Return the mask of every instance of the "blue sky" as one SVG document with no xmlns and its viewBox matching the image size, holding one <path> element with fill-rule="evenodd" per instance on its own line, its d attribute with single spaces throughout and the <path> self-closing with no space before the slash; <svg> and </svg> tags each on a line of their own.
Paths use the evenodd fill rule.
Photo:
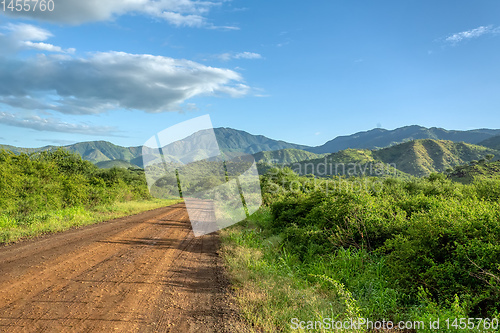
<svg viewBox="0 0 500 333">
<path fill-rule="evenodd" d="M 172 125 L 208 113 L 215 127 L 230 127 L 295 143 L 319 145 L 339 135 L 346 135 L 379 127 L 390 129 L 413 124 L 450 129 L 499 128 L 500 84 L 500 1 L 280 1 L 255 1 L 129 0 L 54 0 L 54 11 L 18 12 L 0 8 L 0 143 L 28 147 L 96 140 L 106 140 L 124 146 L 142 145 L 150 136 Z"/>
</svg>

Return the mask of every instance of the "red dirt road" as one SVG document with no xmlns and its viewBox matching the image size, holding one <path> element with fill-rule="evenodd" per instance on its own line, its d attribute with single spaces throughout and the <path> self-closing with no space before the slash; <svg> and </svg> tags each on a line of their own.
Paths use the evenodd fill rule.
<svg viewBox="0 0 500 333">
<path fill-rule="evenodd" d="M 233 302 L 221 260 L 217 254 L 218 240 L 216 233 L 195 238 L 191 230 L 186 210 L 183 204 L 167 207 L 58 234 L 50 235 L 0 248 L 0 332 L 244 332 L 246 329 Z"/>
</svg>

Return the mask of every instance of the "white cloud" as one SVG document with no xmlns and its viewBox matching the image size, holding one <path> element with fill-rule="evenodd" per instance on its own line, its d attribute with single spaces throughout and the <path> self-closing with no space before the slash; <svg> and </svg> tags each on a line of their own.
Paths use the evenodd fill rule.
<svg viewBox="0 0 500 333">
<path fill-rule="evenodd" d="M 74 48 L 70 48 L 65 50 L 61 48 L 61 47 L 46 43 L 41 42 L 37 43 L 34 43 L 30 41 L 26 41 L 22 44 L 28 48 L 43 51 L 58 53 L 74 53 L 76 50 Z"/>
<path fill-rule="evenodd" d="M 43 51 L 59 53 L 75 53 L 75 48 L 65 49 L 48 43 L 40 42 L 46 40 L 53 36 L 49 31 L 33 25 L 20 23 L 21 24 L 14 24 L 10 23 L 0 27 L 0 30 L 8 31 L 8 34 L 0 34 L 0 44 L 2 44 L 2 49 L 0 50 L 0 54 L 6 54 L 13 53 L 25 49 L 33 49 Z"/>
<path fill-rule="evenodd" d="M 249 93 L 250 87 L 244 84 L 240 74 L 228 69 L 210 67 L 192 61 L 142 54 L 131 54 L 119 52 L 92 53 L 86 57 L 74 57 L 67 55 L 39 55 L 33 58 L 23 59 L 4 59 L 0 68 L 0 103 L 14 107 L 31 110 L 52 110 L 67 114 L 96 114 L 119 108 L 141 110 L 152 113 L 168 111 L 177 111 L 182 109 L 181 104 L 194 96 L 226 94 L 232 97 L 240 97 Z"/>
<path fill-rule="evenodd" d="M 105 126 L 93 126 L 86 124 L 75 124 L 64 122 L 54 118 L 44 118 L 37 116 L 29 116 L 21 118 L 12 113 L 0 112 L 0 123 L 10 126 L 33 129 L 39 131 L 61 132 L 78 134 L 93 135 L 116 136 L 117 129 L 115 127 Z"/>
<path fill-rule="evenodd" d="M 144 54 L 131 54 L 119 52 L 92 53 L 82 57 L 71 56 L 76 50 L 72 48 L 66 49 L 44 42 L 53 35 L 48 31 L 32 25 L 24 24 L 10 24 L 0 27 L 7 34 L 0 34 L 0 104 L 20 109 L 44 111 L 55 111 L 67 114 L 98 114 L 114 109 L 135 109 L 154 112 L 194 110 L 194 104 L 183 105 L 186 100 L 199 95 L 210 95 L 227 94 L 233 97 L 245 96 L 251 89 L 244 83 L 240 74 L 232 70 L 207 66 L 191 61 Z M 23 58 L 5 57 L 27 49 L 56 53 L 51 55 L 41 54 L 31 58 Z M 255 57 L 253 53 L 246 52 L 236 55 L 240 57 Z"/>
<path fill-rule="evenodd" d="M 475 38 L 488 34 L 495 34 L 500 33 L 500 28 L 494 28 L 490 25 L 491 26 L 481 26 L 477 28 L 457 33 L 451 35 L 446 38 L 445 41 L 455 44 L 456 44 L 464 40 Z"/>
<path fill-rule="evenodd" d="M 11 34 L 14 39 L 24 41 L 30 40 L 31 41 L 43 41 L 53 36 L 50 32 L 46 30 L 39 27 L 28 24 L 21 23 L 17 24 L 9 23 L 2 28 L 11 31 Z"/>
<path fill-rule="evenodd" d="M 235 59 L 261 59 L 262 57 L 260 54 L 251 52 L 241 52 L 243 53 L 239 53 L 234 56 Z"/>
<path fill-rule="evenodd" d="M 225 53 L 217 55 L 216 57 L 223 61 L 228 61 L 232 59 L 262 59 L 262 57 L 260 54 L 251 52 L 241 52 L 239 53 Z"/>
<path fill-rule="evenodd" d="M 170 23 L 177 26 L 200 27 L 205 26 L 206 22 L 204 17 L 197 15 L 183 15 L 179 13 L 171 12 L 163 12 L 158 14 L 158 15 L 166 20 Z"/>
<path fill-rule="evenodd" d="M 176 26 L 203 27 L 213 27 L 213 25 L 207 22 L 205 15 L 209 13 L 210 9 L 217 6 L 221 6 L 226 0 L 200 1 L 194 0 L 83 0 L 55 0 L 54 11 L 21 11 L 5 12 L 6 15 L 35 19 L 57 23 L 76 24 L 81 24 L 86 22 L 103 21 L 111 20 L 117 17 L 128 13 L 135 14 L 141 14 L 163 19 Z"/>
</svg>

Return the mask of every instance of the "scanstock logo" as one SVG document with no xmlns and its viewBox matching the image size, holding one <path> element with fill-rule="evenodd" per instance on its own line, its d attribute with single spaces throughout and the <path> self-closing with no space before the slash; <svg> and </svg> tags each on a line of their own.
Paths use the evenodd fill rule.
<svg viewBox="0 0 500 333">
<path fill-rule="evenodd" d="M 142 153 L 145 172 L 149 190 L 152 196 L 158 198 L 180 198 L 184 199 L 194 235 L 199 236 L 219 230 L 234 224 L 244 219 L 256 211 L 262 203 L 261 191 L 258 172 L 255 161 L 252 155 L 220 150 L 219 145 L 209 115 L 205 115 L 178 124 L 168 128 L 151 137 L 144 145 Z"/>
</svg>

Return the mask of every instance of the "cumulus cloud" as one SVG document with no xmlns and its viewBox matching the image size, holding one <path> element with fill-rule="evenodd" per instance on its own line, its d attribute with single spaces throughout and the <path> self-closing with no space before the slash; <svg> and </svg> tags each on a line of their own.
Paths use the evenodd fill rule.
<svg viewBox="0 0 500 333">
<path fill-rule="evenodd" d="M 480 26 L 480 27 L 465 31 L 457 33 L 455 33 L 449 36 L 444 41 L 449 42 L 453 44 L 456 44 L 462 41 L 475 38 L 488 34 L 496 34 L 500 33 L 500 28 L 494 28 L 494 27 L 490 25 L 491 26 Z"/>
<path fill-rule="evenodd" d="M 0 43 L 2 46 L 0 54 L 9 54 L 28 49 L 32 49 L 49 52 L 60 53 L 74 53 L 75 49 L 72 48 L 68 49 L 64 49 L 58 46 L 43 42 L 53 36 L 49 31 L 33 25 L 21 23 L 17 24 L 10 23 L 0 27 L 0 31 L 5 31 L 6 33 L 0 33 Z"/>
<path fill-rule="evenodd" d="M 206 16 L 211 8 L 222 5 L 225 0 L 202 1 L 192 0 L 108 0 L 104 1 L 100 0 L 55 0 L 54 11 L 9 11 L 4 13 L 8 15 L 47 21 L 56 23 L 79 24 L 87 22 L 106 21 L 128 13 L 146 15 L 163 19 L 176 26 L 203 27 L 210 27 L 214 26 L 207 22 Z"/>
<path fill-rule="evenodd" d="M 0 123 L 10 126 L 33 129 L 39 131 L 61 132 L 78 134 L 93 135 L 116 136 L 117 130 L 115 127 L 105 126 L 93 126 L 86 124 L 75 124 L 64 122 L 54 118 L 44 118 L 37 116 L 20 117 L 8 112 L 0 112 Z"/>
<path fill-rule="evenodd" d="M 239 53 L 225 53 L 217 55 L 217 58 L 224 61 L 228 61 L 232 59 L 261 59 L 262 57 L 260 54 L 251 52 L 241 52 Z"/>
<path fill-rule="evenodd" d="M 22 59 L 3 59 L 0 63 L 0 103 L 24 109 L 52 110 L 67 114 L 97 114 L 112 109 L 135 109 L 153 113 L 180 110 L 182 103 L 194 96 L 226 94 L 232 97 L 246 96 L 250 89 L 244 82 L 239 73 L 228 69 L 210 67 L 192 61 L 142 54 L 132 54 L 121 52 L 92 53 L 86 57 L 74 57 L 67 55 L 47 55 L 41 54 L 34 58 Z"/>
</svg>

